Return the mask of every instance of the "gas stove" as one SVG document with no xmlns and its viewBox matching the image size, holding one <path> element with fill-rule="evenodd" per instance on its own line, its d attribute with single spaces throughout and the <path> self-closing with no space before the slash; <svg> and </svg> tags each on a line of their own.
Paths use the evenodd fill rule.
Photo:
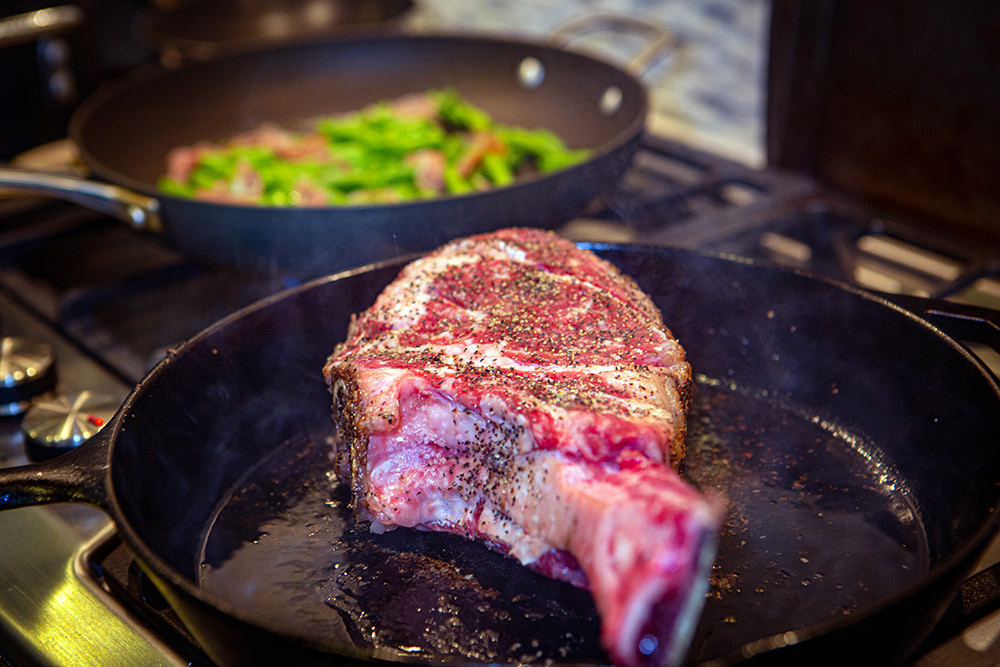
<svg viewBox="0 0 1000 667">
<path fill-rule="evenodd" d="M 600 204 L 556 231 L 573 240 L 660 244 L 738 255 L 803 270 L 881 292 L 934 297 L 1000 309 L 1000 248 L 986 243 L 964 243 L 830 192 L 809 178 L 776 170 L 754 170 L 655 136 L 647 136 L 620 186 Z M 279 273 L 252 274 L 193 265 L 178 253 L 107 218 L 72 205 L 38 200 L 0 200 L 0 335 L 43 343 L 54 352 L 57 393 L 64 396 L 96 395 L 118 404 L 167 351 L 227 314 L 299 281 Z M 211 665 L 134 562 L 105 515 L 91 507 L 57 506 L 0 511 L 0 542 L 5 545 L 0 571 L 0 655 L 9 665 Z M 1000 577 L 1000 550 L 992 549 L 915 662 L 920 665 L 969 664 L 972 658 L 995 664 L 1000 655 L 992 640 L 1000 627 Z M 34 441 L 17 414 L 0 418 L 0 466 L 27 462 L 26 445 Z M 976 346 L 975 351 L 997 372 L 1000 358 L 991 348 Z"/>
</svg>

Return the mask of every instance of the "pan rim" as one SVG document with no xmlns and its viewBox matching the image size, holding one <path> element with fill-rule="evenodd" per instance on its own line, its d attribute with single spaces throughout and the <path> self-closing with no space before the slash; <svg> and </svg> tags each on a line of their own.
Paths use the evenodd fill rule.
<svg viewBox="0 0 1000 667">
<path fill-rule="evenodd" d="M 377 6 L 376 18 L 352 22 L 342 21 L 335 17 L 322 26 L 326 30 L 314 33 L 309 31 L 276 39 L 261 35 L 245 37 L 222 37 L 218 39 L 186 35 L 170 30 L 174 22 L 183 19 L 200 18 L 204 12 L 197 2 L 173 6 L 164 6 L 153 4 L 142 7 L 133 20 L 133 27 L 144 42 L 169 57 L 174 55 L 189 58 L 215 57 L 249 48 L 264 48 L 275 45 L 347 35 L 363 31 L 397 30 L 414 8 L 414 0 L 385 0 L 371 5 Z"/>
</svg>

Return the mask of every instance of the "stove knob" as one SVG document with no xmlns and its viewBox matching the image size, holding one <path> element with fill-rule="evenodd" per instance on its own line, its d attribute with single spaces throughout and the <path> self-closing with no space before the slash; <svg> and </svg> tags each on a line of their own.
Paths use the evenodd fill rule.
<svg viewBox="0 0 1000 667">
<path fill-rule="evenodd" d="M 22 430 L 28 457 L 32 461 L 44 460 L 67 452 L 80 445 L 98 432 L 115 414 L 119 404 L 107 397 L 85 391 L 75 394 L 37 398 L 22 418 Z"/>
<path fill-rule="evenodd" d="M 43 393 L 53 390 L 56 385 L 55 354 L 51 345 L 40 343 L 17 337 L 5 337 L 0 340 L 0 416 L 8 416 L 21 414 L 28 408 L 33 398 Z"/>
</svg>

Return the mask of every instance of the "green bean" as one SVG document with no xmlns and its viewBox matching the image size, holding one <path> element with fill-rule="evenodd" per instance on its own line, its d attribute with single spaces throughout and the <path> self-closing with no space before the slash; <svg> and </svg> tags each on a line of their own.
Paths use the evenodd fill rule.
<svg viewBox="0 0 1000 667">
<path fill-rule="evenodd" d="M 447 192 L 451 194 L 463 194 L 473 190 L 472 185 L 460 175 L 454 164 L 448 164 L 444 170 L 444 179 Z"/>
<path fill-rule="evenodd" d="M 514 175 L 510 164 L 501 156 L 495 153 L 488 153 L 483 156 L 482 163 L 483 169 L 488 178 L 494 185 L 501 186 L 508 185 L 514 181 Z"/>
<path fill-rule="evenodd" d="M 314 136 L 280 131 L 263 133 L 271 146 L 247 144 L 254 136 L 216 145 L 209 149 L 196 148 L 197 162 L 183 182 L 169 176 L 160 178 L 160 189 L 173 196 L 226 198 L 226 192 L 242 203 L 260 188 L 259 204 L 274 206 L 294 206 L 302 199 L 303 188 L 320 191 L 329 205 L 392 202 L 463 193 L 511 185 L 524 170 L 549 171 L 564 168 L 587 158 L 587 150 L 569 150 L 552 131 L 500 125 L 488 113 L 464 100 L 454 89 L 425 92 L 433 117 L 424 112 L 400 114 L 392 102 L 380 102 L 354 113 L 317 120 Z M 306 157 L 293 160 L 297 145 Z M 419 151 L 427 152 L 416 161 L 408 158 Z M 416 164 L 424 171 L 418 185 Z M 443 183 L 439 191 L 433 189 L 435 182 Z"/>
<path fill-rule="evenodd" d="M 491 118 L 485 111 L 473 106 L 460 98 L 455 90 L 446 90 L 440 92 L 435 96 L 441 118 L 447 123 L 457 128 L 476 130 L 485 130 L 494 126 Z"/>
</svg>

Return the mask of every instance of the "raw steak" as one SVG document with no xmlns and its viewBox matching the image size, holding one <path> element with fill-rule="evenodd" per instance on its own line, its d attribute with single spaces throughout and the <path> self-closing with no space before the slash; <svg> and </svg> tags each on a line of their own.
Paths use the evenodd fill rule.
<svg viewBox="0 0 1000 667">
<path fill-rule="evenodd" d="M 350 481 L 354 506 L 379 530 L 402 526 L 445 531 L 476 539 L 542 573 L 590 589 L 601 618 L 603 646 L 621 665 L 674 664 L 683 658 L 704 599 L 720 514 L 718 504 L 684 483 L 675 469 L 682 463 L 691 371 L 683 350 L 664 325 L 659 311 L 632 281 L 608 263 L 547 231 L 510 229 L 456 241 L 407 266 L 370 309 L 354 320 L 348 340 L 336 348 L 323 370 L 334 397 L 334 417 L 341 431 L 340 473 Z"/>
</svg>

